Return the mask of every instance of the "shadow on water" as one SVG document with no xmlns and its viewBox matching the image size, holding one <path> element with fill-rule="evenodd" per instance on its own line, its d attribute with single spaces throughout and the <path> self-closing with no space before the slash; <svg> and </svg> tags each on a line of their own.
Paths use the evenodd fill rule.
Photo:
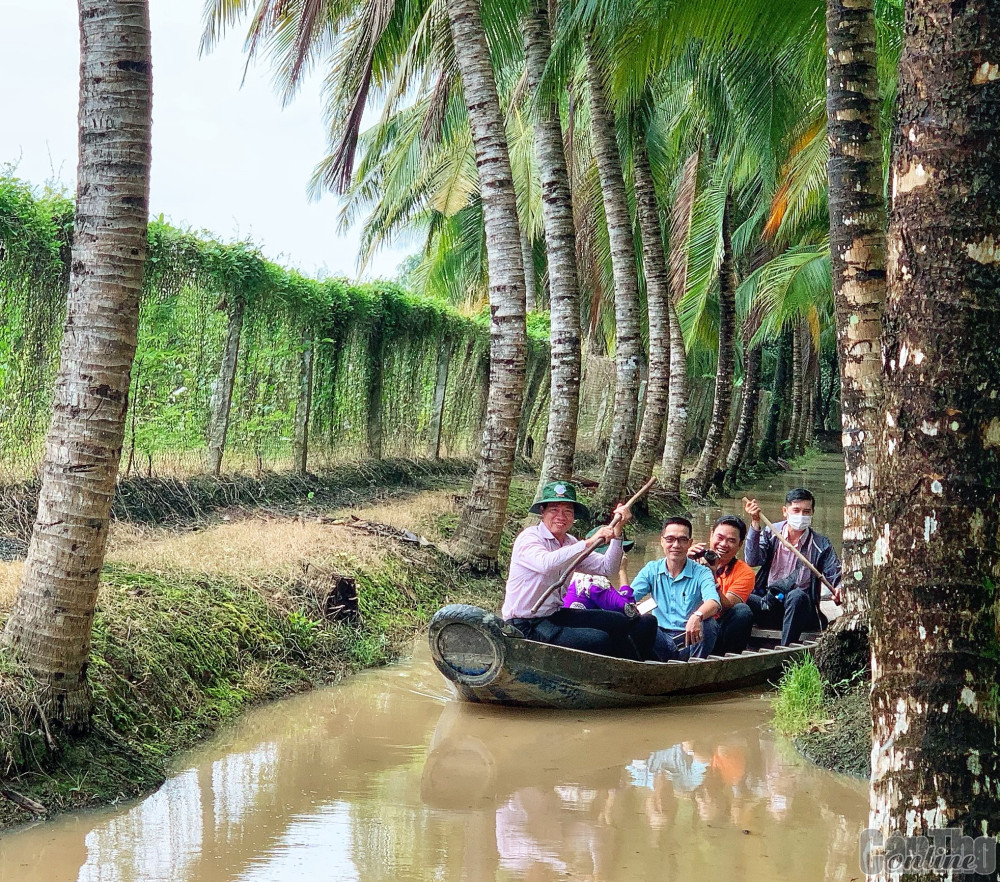
<svg viewBox="0 0 1000 882">
<path fill-rule="evenodd" d="M 324 880 L 645 880 L 692 877 L 731 879 L 850 879 L 858 876 L 857 837 L 867 816 L 865 785 L 808 767 L 768 732 L 769 704 L 759 691 L 681 701 L 655 709 L 592 712 L 504 711 L 455 702 L 421 642 L 411 663 L 358 676 L 347 683 L 259 709 L 189 755 L 159 791 L 143 801 L 114 809 L 62 818 L 5 836 L 0 854 L 0 879 L 22 882 L 188 882 Z"/>
</svg>

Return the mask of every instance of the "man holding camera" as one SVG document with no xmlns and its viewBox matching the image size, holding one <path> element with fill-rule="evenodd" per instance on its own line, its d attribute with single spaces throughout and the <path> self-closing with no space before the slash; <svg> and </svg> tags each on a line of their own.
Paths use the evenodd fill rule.
<svg viewBox="0 0 1000 882">
<path fill-rule="evenodd" d="M 823 629 L 828 622 L 820 611 L 820 580 L 774 535 L 779 533 L 820 571 L 834 588 L 834 601 L 840 603 L 841 564 L 828 538 L 812 530 L 811 521 L 815 506 L 814 496 L 807 489 L 797 488 L 788 492 L 782 511 L 785 520 L 774 523 L 769 532 L 761 529 L 760 504 L 752 498 L 746 502 L 745 509 L 751 520 L 747 538 L 745 558 L 748 565 L 760 567 L 756 575 L 754 592 L 747 601 L 754 613 L 754 622 L 763 627 L 781 625 L 783 646 L 798 642 L 803 631 Z"/>
<path fill-rule="evenodd" d="M 687 556 L 692 540 L 692 524 L 687 518 L 677 516 L 666 519 L 662 528 L 660 541 L 664 559 L 649 562 L 641 569 L 631 584 L 638 608 L 643 609 L 642 600 L 650 595 L 655 602 L 653 611 L 659 626 L 654 652 L 660 661 L 685 660 L 693 657 L 705 658 L 713 652 L 718 632 L 718 622 L 715 617 L 722 607 L 712 574 L 708 568 L 697 564 Z"/>
<path fill-rule="evenodd" d="M 714 654 L 741 653 L 746 649 L 752 629 L 754 616 L 747 602 L 755 586 L 755 575 L 750 566 L 736 557 L 747 535 L 747 524 L 736 515 L 724 515 L 716 521 L 708 544 L 698 543 L 691 546 L 687 554 L 691 559 L 703 561 L 713 574 L 720 599 L 721 611 L 718 615 L 719 628 L 714 650 Z"/>
</svg>

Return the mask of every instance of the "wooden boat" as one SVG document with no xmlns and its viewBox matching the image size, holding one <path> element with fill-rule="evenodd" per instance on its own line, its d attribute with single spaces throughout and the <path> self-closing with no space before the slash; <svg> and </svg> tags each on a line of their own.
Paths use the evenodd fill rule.
<svg viewBox="0 0 1000 882">
<path fill-rule="evenodd" d="M 803 635 L 803 643 L 780 648 L 780 632 L 754 630 L 749 649 L 742 653 L 687 661 L 643 662 L 614 658 L 525 639 L 518 630 L 494 614 L 472 605 L 454 604 L 440 609 L 429 626 L 429 640 L 433 660 L 443 675 L 455 685 L 460 698 L 473 702 L 516 706 L 578 709 L 659 704 L 675 696 L 732 690 L 777 679 L 785 665 L 814 651 L 816 634 Z"/>
</svg>

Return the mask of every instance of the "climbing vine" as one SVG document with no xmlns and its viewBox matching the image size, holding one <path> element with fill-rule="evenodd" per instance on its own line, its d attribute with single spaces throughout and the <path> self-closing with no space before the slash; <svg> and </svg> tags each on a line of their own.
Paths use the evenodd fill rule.
<svg viewBox="0 0 1000 882">
<path fill-rule="evenodd" d="M 426 449 L 441 347 L 444 342 L 450 363 L 442 427 L 442 452 L 449 455 L 476 453 L 486 396 L 489 348 L 488 316 L 466 317 L 442 302 L 415 295 L 390 282 L 352 285 L 341 279 L 314 280 L 267 260 L 249 242 L 225 243 L 168 225 L 161 218 L 150 223 L 148 254 L 122 467 L 128 473 L 189 473 L 202 469 L 212 397 L 224 349 L 229 311 L 240 302 L 243 317 L 226 448 L 228 468 L 274 468 L 290 464 L 305 328 L 314 339 L 312 399 L 309 411 L 310 463 L 319 466 L 340 460 L 387 455 L 422 455 Z M 64 197 L 41 195 L 17 179 L 0 178 L 0 475 L 9 478 L 29 474 L 40 463 L 64 318 L 73 217 L 73 204 Z M 547 327 L 537 321 L 530 330 L 529 375 L 537 376 L 548 362 Z M 545 413 L 537 400 L 526 401 L 526 413 Z"/>
</svg>

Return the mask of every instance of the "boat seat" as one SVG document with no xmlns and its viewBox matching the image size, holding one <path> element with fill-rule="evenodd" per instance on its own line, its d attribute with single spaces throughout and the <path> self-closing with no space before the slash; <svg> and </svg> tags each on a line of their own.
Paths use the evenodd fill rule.
<svg viewBox="0 0 1000 882">
<path fill-rule="evenodd" d="M 782 632 L 778 630 L 755 629 L 752 632 L 751 637 L 774 640 L 780 643 L 782 636 Z M 801 641 L 817 641 L 821 636 L 823 632 L 803 632 L 801 636 Z M 801 644 L 792 644 L 794 645 L 802 645 Z"/>
</svg>

